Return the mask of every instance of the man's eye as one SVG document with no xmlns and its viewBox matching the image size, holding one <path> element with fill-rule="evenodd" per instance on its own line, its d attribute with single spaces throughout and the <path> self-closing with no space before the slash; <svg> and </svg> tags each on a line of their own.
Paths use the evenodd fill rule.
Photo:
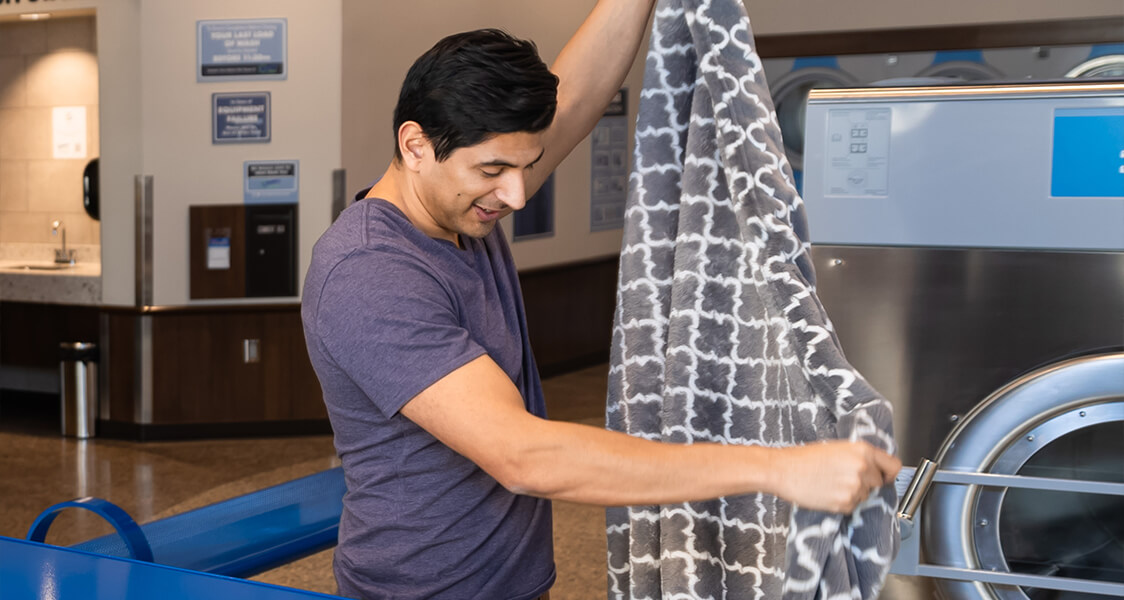
<svg viewBox="0 0 1124 600">
<path fill-rule="evenodd" d="M 486 177 L 492 178 L 493 177 L 498 177 L 501 173 L 501 171 L 497 171 L 493 172 L 492 171 L 482 170 L 482 174 Z"/>
</svg>

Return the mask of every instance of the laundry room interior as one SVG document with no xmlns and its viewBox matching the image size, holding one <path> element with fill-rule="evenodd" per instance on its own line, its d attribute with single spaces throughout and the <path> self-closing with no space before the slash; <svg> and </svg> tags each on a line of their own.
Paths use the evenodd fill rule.
<svg viewBox="0 0 1124 600">
<path fill-rule="evenodd" d="M 328 393 L 348 354 L 331 347 L 326 371 L 313 305 L 331 292 L 313 288 L 329 234 L 377 199 L 434 241 L 415 214 L 375 195 L 410 161 L 397 119 L 401 84 L 417 58 L 449 34 L 492 27 L 529 41 L 550 68 L 588 17 L 636 3 L 649 11 L 631 63 L 608 55 L 626 42 L 604 45 L 588 72 L 623 70 L 609 97 L 577 100 L 560 84 L 555 122 L 587 110 L 589 131 L 555 162 L 548 146 L 527 160 L 527 193 L 496 212 L 474 203 L 513 276 L 494 287 L 515 299 L 506 318 L 523 370 L 507 374 L 535 418 L 671 444 L 743 445 L 736 426 L 699 433 L 707 411 L 729 420 L 752 368 L 769 368 L 758 403 L 784 405 L 780 437 L 750 441 L 765 447 L 802 445 L 785 428 L 824 405 L 830 427 L 851 422 L 848 383 L 867 385 L 893 410 L 882 430 L 902 468 L 880 489 L 895 500 L 881 512 L 893 548 L 863 600 L 1079 600 L 1124 597 L 1124 9 L 1119 0 L 909 3 L 874 0 L 747 3 L 736 0 L 591 0 L 535 5 L 509 0 L 386 2 L 268 0 L 0 0 L 0 502 L 0 598 L 111 598 L 175 589 L 184 597 L 345 597 L 336 545 L 366 484 L 344 439 L 346 417 Z M 795 547 L 799 504 L 780 496 L 780 525 L 713 517 L 715 538 L 677 555 L 676 510 L 706 516 L 702 500 L 638 503 L 625 527 L 600 502 L 548 497 L 554 571 L 547 586 L 503 591 L 524 600 L 647 597 L 642 579 L 687 571 L 708 584 L 678 595 L 668 587 L 656 597 L 754 597 L 731 573 L 785 578 L 785 567 L 746 567 L 722 544 L 737 528 L 767 530 Z M 664 209 L 645 185 L 660 152 L 642 150 L 657 105 L 672 92 L 706 87 L 709 61 L 660 90 L 660 60 L 661 18 L 696 34 L 708 11 L 729 5 L 747 19 L 714 37 L 737 47 L 748 75 L 726 92 L 753 106 L 732 119 L 763 162 L 737 165 L 743 148 L 718 136 L 710 185 L 779 203 L 763 217 L 694 232 L 688 208 L 663 242 L 648 231 Z M 683 360 L 674 331 L 686 321 L 690 341 L 713 323 L 777 332 L 760 357 L 724 340 Z M 693 113 L 663 132 L 674 157 L 656 171 L 681 175 L 701 161 L 686 151 L 698 131 L 724 123 L 726 105 L 716 101 L 713 116 Z M 398 348 L 435 347 L 420 334 L 348 345 L 371 366 Z M 791 303 L 758 300 L 767 317 L 747 316 L 755 301 L 722 297 L 732 286 L 772 290 L 795 279 Z M 397 385 L 393 376 L 371 388 L 371 414 L 430 436 L 406 408 L 383 416 L 376 392 Z M 395 292 L 424 308 L 422 291 L 358 287 L 339 287 L 371 302 Z M 630 357 L 633 331 L 642 332 L 666 366 Z M 787 312 L 802 301 L 826 319 L 813 333 Z M 842 517 L 840 549 L 863 520 L 862 505 Z M 667 183 L 683 207 L 696 200 L 690 178 Z M 657 299 L 664 314 L 634 319 L 635 298 Z M 665 551 L 647 555 L 638 541 L 648 521 Z M 620 563 L 611 537 L 624 531 L 634 550 Z M 360 336 L 365 315 L 329 333 Z M 500 353 L 466 329 L 479 357 Z M 435 157 L 419 178 L 460 164 Z M 403 597 L 430 597 L 432 588 L 402 584 Z M 838 365 L 814 354 L 821 343 L 837 349 Z M 462 448 L 435 434 L 431 443 L 460 456 Z M 679 250 L 713 243 L 699 260 Z"/>
</svg>

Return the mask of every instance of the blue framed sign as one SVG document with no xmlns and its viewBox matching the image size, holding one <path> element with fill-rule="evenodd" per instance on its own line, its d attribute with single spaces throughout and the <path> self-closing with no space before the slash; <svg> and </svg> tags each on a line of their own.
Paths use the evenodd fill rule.
<svg viewBox="0 0 1124 600">
<path fill-rule="evenodd" d="M 260 80 L 283 80 L 287 78 L 287 20 L 283 18 L 267 19 L 221 20 L 202 20 L 197 22 L 197 81 Z"/>
<path fill-rule="evenodd" d="M 258 92 L 254 93 L 212 93 L 212 144 L 231 143 L 267 143 L 271 141 L 270 120 L 270 92 Z"/>
<path fill-rule="evenodd" d="M 296 204 L 299 200 L 299 160 L 275 160 L 273 161 L 244 161 L 244 204 Z"/>
<path fill-rule="evenodd" d="M 519 241 L 554 236 L 554 201 L 555 195 L 554 174 L 552 173 L 537 192 L 528 200 L 524 208 L 513 213 L 513 241 Z"/>
</svg>

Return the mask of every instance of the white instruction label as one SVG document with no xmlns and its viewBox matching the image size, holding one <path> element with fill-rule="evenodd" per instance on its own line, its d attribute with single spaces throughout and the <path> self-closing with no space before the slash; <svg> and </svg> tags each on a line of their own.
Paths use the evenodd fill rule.
<svg viewBox="0 0 1124 600">
<path fill-rule="evenodd" d="M 87 123 L 85 106 L 72 106 L 70 107 L 53 107 L 52 112 L 52 156 L 56 159 L 81 159 L 87 157 Z"/>
<path fill-rule="evenodd" d="M 888 166 L 891 126 L 891 108 L 871 108 L 867 109 L 842 109 L 829 111 L 827 133 L 827 151 L 826 196 L 865 196 L 884 197 L 888 195 Z"/>
<path fill-rule="evenodd" d="M 207 247 L 207 270 L 226 270 L 231 268 L 231 244 L 229 235 L 217 235 L 209 237 Z"/>
</svg>

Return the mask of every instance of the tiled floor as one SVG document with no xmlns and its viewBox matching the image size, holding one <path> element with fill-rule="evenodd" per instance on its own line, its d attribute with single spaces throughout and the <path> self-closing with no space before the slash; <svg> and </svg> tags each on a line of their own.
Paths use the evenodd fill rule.
<svg viewBox="0 0 1124 600">
<path fill-rule="evenodd" d="M 57 407 L 41 405 L 44 399 L 8 394 L 0 396 L 0 535 L 23 538 L 35 517 L 51 504 L 86 495 L 105 498 L 119 505 L 141 524 L 338 465 L 329 436 L 136 443 L 104 439 L 80 441 L 57 436 Z M 582 600 L 604 596 L 606 576 L 604 518 L 603 508 L 555 502 L 555 544 L 558 580 L 551 594 L 553 600 Z M 602 426 L 608 365 L 602 365 L 543 381 L 551 418 Z M 257 580 L 328 593 L 334 592 L 330 550 L 258 576 Z M 48 541 L 65 545 L 112 532 L 99 518 L 82 511 L 66 511 L 53 523 Z"/>
</svg>

